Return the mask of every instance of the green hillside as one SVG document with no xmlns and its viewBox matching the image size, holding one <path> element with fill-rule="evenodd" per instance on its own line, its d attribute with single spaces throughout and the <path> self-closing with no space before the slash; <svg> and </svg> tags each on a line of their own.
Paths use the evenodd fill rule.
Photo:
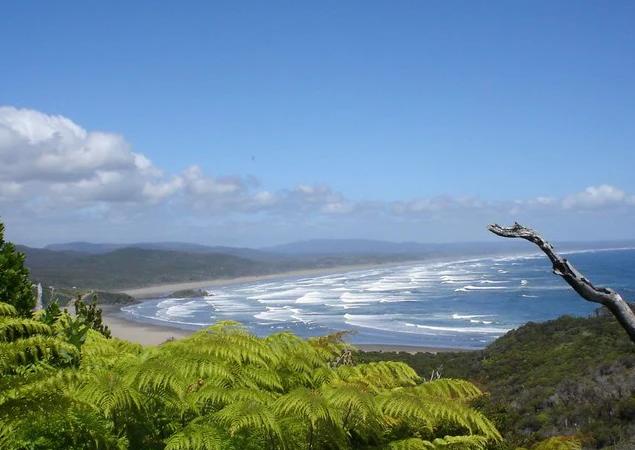
<svg viewBox="0 0 635 450">
<path fill-rule="evenodd" d="M 635 348 L 622 329 L 613 318 L 604 316 L 591 318 L 564 317 L 544 323 L 530 323 L 501 337 L 484 350 L 475 352 L 429 354 L 365 353 L 357 355 L 360 361 L 393 359 L 409 363 L 421 376 L 429 378 L 436 370 L 444 377 L 468 378 L 491 394 L 478 405 L 487 415 L 494 420 L 508 442 L 517 445 L 525 445 L 548 436 L 576 434 L 585 439 L 587 448 L 605 448 L 618 443 L 615 449 L 635 449 Z"/>
<path fill-rule="evenodd" d="M 165 283 L 203 280 L 263 273 L 273 270 L 275 266 L 229 255 L 213 253 L 188 253 L 171 251 L 130 248 L 119 249 L 105 254 L 91 254 L 72 252 L 61 252 L 20 247 L 26 255 L 26 263 L 31 273 L 31 277 L 47 286 L 66 287 L 77 287 L 101 289 L 118 289 Z"/>
<path fill-rule="evenodd" d="M 176 283 L 288 272 L 293 270 L 323 268 L 361 264 L 373 264 L 407 260 L 408 256 L 382 255 L 361 255 L 288 257 L 270 258 L 266 259 L 219 252 L 195 252 L 129 247 L 96 253 L 73 251 L 63 251 L 17 246 L 19 251 L 26 255 L 26 264 L 30 271 L 32 279 L 46 286 L 53 286 L 57 288 L 68 288 L 77 287 L 83 290 L 117 290 L 169 283 Z"/>
</svg>

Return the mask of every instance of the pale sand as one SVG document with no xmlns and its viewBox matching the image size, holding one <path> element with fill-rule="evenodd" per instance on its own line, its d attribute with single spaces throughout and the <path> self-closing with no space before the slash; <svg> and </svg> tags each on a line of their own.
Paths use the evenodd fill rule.
<svg viewBox="0 0 635 450">
<path fill-rule="evenodd" d="M 127 319 L 121 311 L 119 306 L 113 305 L 104 305 L 102 308 L 102 315 L 104 323 L 109 327 L 114 338 L 115 337 L 144 345 L 158 345 L 170 339 L 179 339 L 191 335 L 195 331 L 189 330 L 185 330 L 174 327 L 155 324 L 138 322 Z M 422 352 L 430 353 L 447 352 L 457 352 L 468 351 L 463 349 L 443 348 L 420 346 L 381 344 L 356 344 L 355 347 L 362 351 L 399 352 L 415 353 Z"/>
<path fill-rule="evenodd" d="M 189 335 L 194 332 L 173 327 L 137 322 L 126 319 L 121 311 L 119 306 L 109 305 L 104 305 L 102 308 L 102 315 L 103 321 L 110 329 L 113 336 L 118 338 L 145 345 L 158 345 L 172 338 L 178 339 Z"/>
<path fill-rule="evenodd" d="M 283 279 L 290 277 L 321 276 L 359 270 L 397 266 L 414 262 L 416 261 L 401 261 L 397 262 L 374 264 L 376 263 L 337 266 L 326 268 L 319 268 L 298 270 L 261 275 L 248 276 L 197 281 L 156 285 L 138 288 L 127 289 L 118 291 L 129 295 L 138 299 L 154 298 L 168 295 L 173 292 L 186 289 L 198 289 L 217 286 L 224 286 L 234 284 L 249 283 L 267 280 Z"/>
<path fill-rule="evenodd" d="M 401 261 L 381 264 L 362 264 L 300 270 L 272 274 L 240 277 L 228 279 L 219 279 L 158 285 L 119 291 L 140 299 L 155 298 L 165 296 L 175 291 L 185 289 L 196 289 L 234 284 L 247 283 L 291 277 L 318 276 L 375 268 L 396 266 L 414 262 L 415 261 Z M 157 345 L 173 338 L 177 339 L 191 335 L 194 331 L 182 329 L 167 325 L 160 325 L 152 323 L 144 323 L 133 321 L 127 318 L 118 305 L 102 305 L 103 321 L 109 326 L 113 336 L 119 338 L 145 345 Z M 467 351 L 463 349 L 443 348 L 420 346 L 381 344 L 359 344 L 354 346 L 363 351 L 404 352 L 411 353 L 424 352 L 431 353 L 461 351 Z"/>
</svg>

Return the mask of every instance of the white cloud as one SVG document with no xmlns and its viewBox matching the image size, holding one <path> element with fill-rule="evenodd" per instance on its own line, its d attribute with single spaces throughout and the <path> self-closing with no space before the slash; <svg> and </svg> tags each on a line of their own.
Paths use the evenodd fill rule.
<svg viewBox="0 0 635 450">
<path fill-rule="evenodd" d="M 289 217 L 297 224 L 316 216 L 331 218 L 346 216 L 371 221 L 373 217 L 396 218 L 401 221 L 428 219 L 442 221 L 449 218 L 480 217 L 515 217 L 530 213 L 534 214 L 635 206 L 635 196 L 608 184 L 588 187 L 584 191 L 559 198 L 547 195 L 524 200 L 502 201 L 488 201 L 472 196 L 424 196 L 410 200 L 392 201 L 353 201 L 328 186 L 319 184 L 303 184 L 273 192 L 262 188 L 252 178 L 241 176 L 210 176 L 195 164 L 177 174 L 166 174 L 144 155 L 133 150 L 124 137 L 114 133 L 86 130 L 66 117 L 10 107 L 0 107 L 0 207 L 4 204 L 21 205 L 22 210 L 36 211 L 41 219 L 47 213 L 106 217 L 113 222 L 137 219 L 149 208 L 172 207 L 179 208 L 179 217 L 222 217 L 228 220 L 232 215 L 244 219 L 249 214 L 256 217 L 262 214 L 285 221 Z M 19 209 L 13 208 L 11 213 L 18 214 Z"/>
<path fill-rule="evenodd" d="M 413 214 L 426 213 L 453 210 L 481 209 L 491 205 L 475 197 L 453 197 L 448 195 L 425 198 L 420 198 L 408 201 L 395 202 L 392 206 L 392 210 L 396 213 L 401 214 Z"/>
<path fill-rule="evenodd" d="M 626 194 L 625 192 L 613 186 L 604 183 L 603 185 L 587 187 L 584 191 L 571 195 L 565 197 L 562 201 L 562 206 L 566 209 L 596 209 L 619 206 L 630 206 L 635 205 L 635 196 Z"/>
<path fill-rule="evenodd" d="M 164 180 L 160 171 L 143 155 L 133 152 L 123 137 L 114 133 L 88 132 L 66 117 L 49 115 L 34 110 L 0 107 L 0 183 L 12 186 L 12 192 L 27 192 L 33 197 L 47 197 L 52 201 L 60 201 L 72 203 L 89 203 L 94 201 L 113 202 L 133 202 L 156 199 L 162 193 L 169 192 L 174 185 L 174 180 Z"/>
</svg>

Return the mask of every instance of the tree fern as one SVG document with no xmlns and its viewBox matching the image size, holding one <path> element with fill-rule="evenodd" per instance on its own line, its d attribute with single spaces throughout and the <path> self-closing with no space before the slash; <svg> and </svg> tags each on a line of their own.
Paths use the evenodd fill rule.
<svg viewBox="0 0 635 450">
<path fill-rule="evenodd" d="M 393 448 L 475 448 L 499 440 L 500 435 L 488 420 L 469 406 L 469 401 L 481 395 L 479 389 L 466 381 L 443 379 L 424 383 L 409 366 L 401 363 L 383 362 L 355 365 L 349 360 L 342 363 L 347 347 L 335 336 L 307 341 L 285 332 L 260 339 L 236 324 L 225 322 L 200 331 L 185 339 L 147 348 L 116 339 L 108 339 L 93 330 L 87 330 L 81 348 L 81 363 L 62 368 L 56 361 L 65 351 L 79 362 L 80 349 L 59 338 L 65 320 L 62 315 L 52 327 L 34 326 L 31 330 L 7 324 L 7 342 L 0 342 L 0 367 L 25 382 L 3 390 L 0 400 L 0 411 L 47 407 L 57 411 L 56 421 L 66 427 L 76 427 L 84 438 L 107 448 L 127 445 L 131 448 L 208 449 L 215 448 L 274 448 L 303 449 L 389 446 Z M 86 413 L 86 421 L 95 421 L 95 436 L 72 415 L 79 411 Z M 11 425 L 12 429 L 27 430 L 27 424 L 18 417 Z M 4 308 L 3 320 L 15 321 L 12 309 Z M 456 430 L 455 435 L 440 437 L 440 430 Z M 48 436 L 45 424 L 38 424 L 42 434 Z M 17 399 L 27 400 L 18 408 Z"/>
<path fill-rule="evenodd" d="M 480 397 L 483 395 L 482 391 L 473 384 L 468 381 L 455 379 L 442 378 L 440 379 L 423 383 L 417 386 L 416 390 L 419 394 L 436 398 L 445 398 L 466 401 L 470 401 Z"/>
<path fill-rule="evenodd" d="M 582 450 L 582 445 L 579 440 L 572 436 L 555 436 L 542 441 L 534 445 L 530 450 Z"/>
<path fill-rule="evenodd" d="M 10 304 L 4 302 L 0 302 L 0 317 L 9 316 L 17 316 L 18 314 L 17 309 L 13 306 Z"/>
<path fill-rule="evenodd" d="M 268 441 L 270 445 L 283 440 L 282 432 L 275 411 L 266 403 L 253 399 L 244 399 L 233 402 L 215 414 L 215 419 L 228 431 L 231 436 L 242 431 L 247 431 L 251 434 L 256 433 L 261 433 L 266 441 Z"/>
<path fill-rule="evenodd" d="M 222 450 L 226 441 L 226 435 L 220 431 L 217 427 L 206 418 L 196 418 L 180 431 L 166 439 L 166 443 L 165 450 Z"/>
<path fill-rule="evenodd" d="M 12 317 L 2 317 L 0 320 L 0 341 L 12 341 L 17 339 L 39 334 L 44 335 L 51 335 L 53 331 L 50 326 L 37 320 Z"/>
<path fill-rule="evenodd" d="M 17 367 L 40 361 L 46 361 L 57 360 L 64 363 L 69 363 L 74 359 L 80 357 L 77 348 L 54 336 L 46 336 L 36 335 L 23 339 L 19 339 L 12 342 L 0 342 L 0 374 L 13 373 Z"/>
</svg>

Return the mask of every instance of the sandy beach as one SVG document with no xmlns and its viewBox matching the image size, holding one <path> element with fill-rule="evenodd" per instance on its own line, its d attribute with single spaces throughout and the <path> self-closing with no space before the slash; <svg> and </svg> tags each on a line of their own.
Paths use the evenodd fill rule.
<svg viewBox="0 0 635 450">
<path fill-rule="evenodd" d="M 113 337 L 115 337 L 144 345 L 158 345 L 170 339 L 179 339 L 191 335 L 194 331 L 169 326 L 147 323 L 138 322 L 127 319 L 124 314 L 117 305 L 104 305 L 102 308 L 102 315 L 104 322 L 111 330 Z M 456 352 L 467 351 L 463 349 L 441 348 L 421 346 L 399 345 L 369 344 L 356 344 L 356 348 L 363 351 L 396 352 L 405 352 L 414 354 L 420 352 L 432 353 L 445 352 Z"/>
<path fill-rule="evenodd" d="M 208 280 L 163 284 L 117 291 L 129 295 L 138 299 L 143 299 L 154 298 L 168 295 L 173 292 L 186 289 L 198 289 L 217 286 L 224 286 L 232 284 L 248 283 L 269 280 L 283 279 L 289 277 L 318 276 L 373 268 L 390 267 L 401 265 L 414 262 L 410 260 L 404 260 L 404 261 L 374 264 L 376 263 L 336 266 L 325 268 L 303 269 L 269 274 L 248 276 L 229 278 L 220 278 Z M 429 260 L 425 262 L 430 262 L 434 260 Z"/>
<path fill-rule="evenodd" d="M 236 284 L 257 282 L 267 280 L 276 280 L 294 277 L 324 276 L 333 274 L 373 268 L 390 267 L 411 263 L 413 261 L 402 261 L 380 264 L 363 264 L 299 270 L 270 274 L 239 277 L 227 279 L 217 279 L 188 282 L 165 284 L 129 289 L 118 291 L 134 297 L 139 300 L 164 297 L 176 291 L 186 289 L 197 289 Z M 145 345 L 158 345 L 170 339 L 178 339 L 191 335 L 194 331 L 161 324 L 134 321 L 128 318 L 119 305 L 103 305 L 103 320 L 111 329 L 113 336 Z M 356 344 L 355 347 L 362 351 L 405 352 L 410 353 L 425 352 L 429 353 L 448 352 L 460 352 L 468 350 L 457 348 L 383 344 Z M 444 260 L 447 258 L 433 258 L 425 263 Z"/>
<path fill-rule="evenodd" d="M 129 320 L 125 318 L 124 313 L 120 310 L 120 306 L 112 305 L 104 305 L 102 308 L 102 317 L 104 322 L 110 329 L 114 337 L 146 345 L 157 345 L 173 338 L 177 339 L 191 335 L 193 331 L 184 330 L 179 328 L 154 324 L 148 324 Z"/>
</svg>

